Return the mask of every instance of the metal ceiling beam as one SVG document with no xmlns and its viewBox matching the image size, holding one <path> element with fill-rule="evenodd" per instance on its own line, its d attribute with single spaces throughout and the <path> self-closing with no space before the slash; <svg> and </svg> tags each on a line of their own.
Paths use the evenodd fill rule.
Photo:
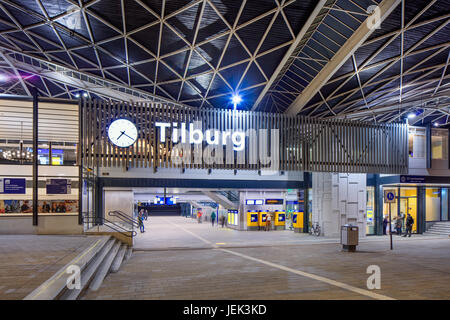
<svg viewBox="0 0 450 320">
<path fill-rule="evenodd" d="M 327 1 L 325 0 L 320 0 L 306 22 L 305 23 L 296 37 L 294 41 L 289 48 L 275 70 L 263 89 L 252 107 L 252 110 L 255 110 L 266 94 L 291 56 L 293 52 L 299 45 L 304 36 L 311 25 L 317 16 L 324 6 Z"/>
<path fill-rule="evenodd" d="M 322 69 L 303 91 L 301 95 L 298 96 L 285 112 L 289 114 L 296 114 L 302 110 L 305 106 L 318 92 L 328 81 L 363 43 L 372 33 L 375 29 L 373 26 L 374 18 L 373 16 L 378 13 L 379 15 L 379 23 L 381 24 L 384 20 L 397 6 L 402 0 L 384 0 L 378 5 L 378 10 L 374 10 L 373 14 L 367 18 L 331 59 Z"/>
<path fill-rule="evenodd" d="M 34 74 L 46 79 L 83 90 L 101 96 L 116 100 L 132 102 L 146 100 L 169 103 L 179 105 L 183 105 L 168 99 L 163 99 L 141 90 L 126 87 L 119 84 L 114 84 L 111 80 L 101 79 L 84 73 L 79 71 L 72 70 L 54 63 L 47 62 L 33 57 L 35 63 L 29 64 L 16 59 L 3 53 L 7 57 L 9 62 L 18 70 L 22 70 L 28 73 Z"/>
</svg>

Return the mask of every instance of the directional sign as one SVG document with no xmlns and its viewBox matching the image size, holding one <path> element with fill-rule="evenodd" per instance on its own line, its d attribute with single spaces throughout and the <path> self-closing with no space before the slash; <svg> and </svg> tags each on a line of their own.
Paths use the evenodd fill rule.
<svg viewBox="0 0 450 320">
<path fill-rule="evenodd" d="M 387 203 L 394 203 L 396 201 L 395 198 L 395 193 L 391 191 L 387 190 L 385 190 L 384 193 L 384 202 Z"/>
</svg>

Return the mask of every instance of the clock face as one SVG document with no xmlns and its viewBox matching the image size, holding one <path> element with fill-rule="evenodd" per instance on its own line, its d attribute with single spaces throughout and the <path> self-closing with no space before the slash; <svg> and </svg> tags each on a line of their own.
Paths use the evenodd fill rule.
<svg viewBox="0 0 450 320">
<path fill-rule="evenodd" d="M 132 145 L 136 142 L 137 138 L 137 129 L 135 125 L 131 121 L 124 119 L 119 119 L 112 122 L 109 127 L 108 132 L 108 136 L 112 143 L 120 147 L 128 147 Z"/>
</svg>

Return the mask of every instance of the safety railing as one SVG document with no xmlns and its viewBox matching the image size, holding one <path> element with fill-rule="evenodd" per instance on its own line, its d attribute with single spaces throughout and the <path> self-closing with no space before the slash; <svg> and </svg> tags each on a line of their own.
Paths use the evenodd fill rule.
<svg viewBox="0 0 450 320">
<path fill-rule="evenodd" d="M 131 230 L 126 228 L 115 222 L 114 222 L 102 217 L 94 217 L 84 216 L 83 218 L 83 222 L 86 223 L 91 224 L 91 222 L 94 226 L 102 226 L 107 227 L 127 237 L 131 238 L 136 236 L 137 232 L 131 228 Z"/>
<path fill-rule="evenodd" d="M 129 216 L 123 212 L 118 210 L 113 210 L 115 211 L 111 211 L 107 214 L 110 216 L 118 218 L 123 222 L 128 223 L 130 226 L 138 228 L 139 226 L 139 224 L 136 219 L 134 219 Z"/>
</svg>

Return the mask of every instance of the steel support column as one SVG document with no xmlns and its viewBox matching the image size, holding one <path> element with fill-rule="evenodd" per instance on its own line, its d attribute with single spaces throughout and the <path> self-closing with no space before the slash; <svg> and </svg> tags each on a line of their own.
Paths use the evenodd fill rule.
<svg viewBox="0 0 450 320">
<path fill-rule="evenodd" d="M 32 182 L 32 187 L 33 189 L 32 194 L 33 212 L 32 225 L 37 227 L 38 223 L 38 93 L 37 88 L 33 87 L 32 89 L 33 103 L 33 153 Z"/>
</svg>

